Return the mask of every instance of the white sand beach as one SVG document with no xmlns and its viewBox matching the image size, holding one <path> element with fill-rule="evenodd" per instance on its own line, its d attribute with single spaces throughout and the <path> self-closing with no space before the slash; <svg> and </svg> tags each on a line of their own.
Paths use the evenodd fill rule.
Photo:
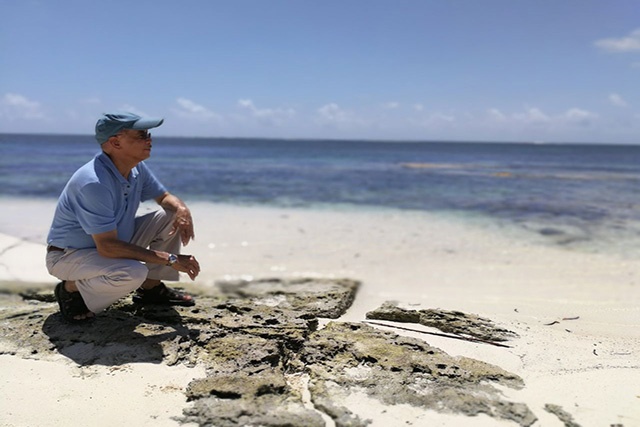
<svg viewBox="0 0 640 427">
<path fill-rule="evenodd" d="M 422 339 L 446 352 L 495 364 L 524 378 L 525 389 L 503 391 L 510 400 L 526 403 L 537 417 L 539 426 L 562 426 L 564 422 L 544 409 L 545 404 L 560 405 L 580 426 L 640 426 L 640 265 L 635 257 L 613 252 L 590 253 L 553 245 L 513 229 L 416 212 L 344 210 L 315 210 L 236 206 L 204 203 L 190 203 L 196 226 L 196 240 L 183 250 L 198 257 L 203 271 L 193 285 L 207 289 L 224 278 L 301 277 L 348 277 L 363 282 L 353 305 L 339 321 L 363 322 L 366 313 L 391 300 L 416 308 L 437 308 L 481 315 L 520 335 L 504 348 L 405 331 L 394 332 Z M 101 366 L 80 367 L 61 355 L 51 360 L 20 354 L 5 340 L 0 340 L 0 426 L 114 425 L 170 426 L 179 424 L 173 420 L 188 404 L 183 391 L 191 379 L 204 376 L 201 369 L 140 363 L 117 368 Z M 27 287 L 35 283 L 57 283 L 44 269 L 45 238 L 56 202 L 43 200 L 3 199 L 5 207 L 0 217 L 0 281 Z M 363 396 L 351 396 L 349 409 L 373 421 L 372 426 L 429 425 L 515 425 L 484 416 L 464 417 L 405 407 L 386 407 Z"/>
</svg>

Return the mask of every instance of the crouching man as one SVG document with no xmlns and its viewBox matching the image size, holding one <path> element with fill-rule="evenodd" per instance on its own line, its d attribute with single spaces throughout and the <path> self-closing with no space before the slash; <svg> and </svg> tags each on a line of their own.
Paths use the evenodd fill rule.
<svg viewBox="0 0 640 427">
<path fill-rule="evenodd" d="M 64 188 L 58 200 L 53 220 L 47 239 L 46 265 L 49 273 L 63 281 L 56 286 L 55 293 L 63 318 L 70 322 L 86 322 L 116 301 L 134 291 L 133 302 L 144 304 L 195 305 L 192 296 L 167 287 L 162 280 L 177 281 L 181 272 L 187 273 L 193 281 L 198 275 L 201 267 L 194 256 L 179 254 L 181 245 L 186 245 L 195 236 L 191 212 L 180 199 L 169 192 L 156 178 L 144 162 L 151 155 L 152 139 L 148 130 L 160 126 L 164 119 L 145 118 L 129 113 L 103 114 L 97 122 L 94 135 L 102 150 L 95 157 L 75 172 Z M 154 199 L 162 209 L 136 218 L 140 202 Z"/>
</svg>

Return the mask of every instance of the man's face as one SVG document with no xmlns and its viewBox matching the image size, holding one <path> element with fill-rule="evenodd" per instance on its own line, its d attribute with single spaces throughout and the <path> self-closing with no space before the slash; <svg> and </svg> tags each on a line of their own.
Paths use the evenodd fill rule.
<svg viewBox="0 0 640 427">
<path fill-rule="evenodd" d="M 117 135 L 121 143 L 123 154 L 130 156 L 133 160 L 142 161 L 150 157 L 152 144 L 151 135 L 147 130 L 124 130 Z"/>
</svg>

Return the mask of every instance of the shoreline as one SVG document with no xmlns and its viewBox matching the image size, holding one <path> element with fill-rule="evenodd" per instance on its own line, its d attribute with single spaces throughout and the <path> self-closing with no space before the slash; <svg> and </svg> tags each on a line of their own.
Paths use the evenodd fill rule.
<svg viewBox="0 0 640 427">
<path fill-rule="evenodd" d="M 228 218 L 228 211 L 255 212 L 258 216 L 261 212 L 303 213 L 334 215 L 348 215 L 405 217 L 412 220 L 435 221 L 455 228 L 460 227 L 471 230 L 483 229 L 490 234 L 499 234 L 507 239 L 524 244 L 581 253 L 620 257 L 632 260 L 640 256 L 640 222 L 629 219 L 623 224 L 618 221 L 605 226 L 597 221 L 581 224 L 574 219 L 548 221 L 543 218 L 507 218 L 480 212 L 457 210 L 439 210 L 429 211 L 381 206 L 319 203 L 306 205 L 286 206 L 275 204 L 265 204 L 218 202 L 197 199 L 184 199 L 189 207 L 196 207 L 204 213 L 202 220 L 211 212 L 221 212 Z M 4 196 L 0 195 L 0 199 L 6 207 L 5 215 L 0 216 L 0 234 L 6 234 L 35 244 L 44 244 L 57 199 L 53 198 Z M 157 205 L 151 201 L 141 204 L 140 212 L 156 209 Z M 194 217 L 197 229 L 204 224 L 205 234 L 215 228 Z"/>
<path fill-rule="evenodd" d="M 203 268 L 194 285 L 210 291 L 220 279 L 280 277 L 349 277 L 363 282 L 355 301 L 339 321 L 362 322 L 369 311 L 392 299 L 416 309 L 435 308 L 473 313 L 488 318 L 520 335 L 509 350 L 394 329 L 395 333 L 421 339 L 455 356 L 469 357 L 497 365 L 524 378 L 524 390 L 504 390 L 509 398 L 527 403 L 540 421 L 534 425 L 560 425 L 557 417 L 543 410 L 546 403 L 559 404 L 581 425 L 640 424 L 637 385 L 640 381 L 640 274 L 636 261 L 611 253 L 588 253 L 534 242 L 467 222 L 458 222 L 425 213 L 385 211 L 330 211 L 221 205 L 191 201 L 190 205 L 196 224 L 196 239 L 183 252 L 196 254 Z M 7 271 L 0 270 L 0 280 L 27 287 L 36 283 L 56 283 L 44 270 L 44 245 L 2 234 L 0 263 Z M 32 238 L 46 233 L 55 201 L 13 201 L 0 225 L 0 233 L 21 212 L 20 234 Z M 29 400 L 27 386 L 8 385 L 22 399 Z M 45 375 L 38 369 L 16 362 L 24 371 L 20 375 Z M 468 418 L 469 425 L 483 425 L 480 417 Z M 13 406 L 18 402 L 12 399 L 4 404 Z M 1 364 L 3 372 L 13 364 Z M 447 418 L 429 411 L 429 416 Z M 19 357 L 2 355 L 10 360 Z"/>
</svg>

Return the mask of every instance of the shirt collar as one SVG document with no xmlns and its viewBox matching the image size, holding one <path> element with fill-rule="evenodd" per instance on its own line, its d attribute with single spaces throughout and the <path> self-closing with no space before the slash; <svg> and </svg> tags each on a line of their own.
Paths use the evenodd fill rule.
<svg viewBox="0 0 640 427">
<path fill-rule="evenodd" d="M 126 183 L 127 181 L 122 175 L 113 162 L 109 156 L 105 152 L 101 152 L 95 155 L 95 159 L 100 162 L 118 178 L 122 182 Z M 136 179 L 139 173 L 138 167 L 136 165 L 131 171 L 129 175 L 129 181 L 132 181 Z"/>
</svg>

